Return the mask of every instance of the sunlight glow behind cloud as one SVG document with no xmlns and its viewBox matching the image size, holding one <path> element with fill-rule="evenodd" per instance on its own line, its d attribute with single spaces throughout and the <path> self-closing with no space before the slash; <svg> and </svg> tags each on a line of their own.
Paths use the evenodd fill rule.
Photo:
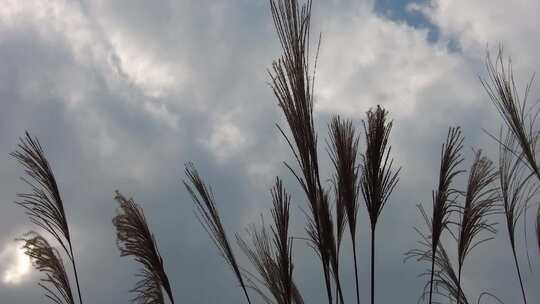
<svg viewBox="0 0 540 304">
<path fill-rule="evenodd" d="M 24 279 L 29 273 L 31 268 L 31 262 L 29 257 L 25 255 L 24 250 L 15 244 L 8 244 L 4 250 L 0 254 L 0 266 L 2 269 L 2 282 L 9 285 L 13 285 L 21 283 Z"/>
</svg>

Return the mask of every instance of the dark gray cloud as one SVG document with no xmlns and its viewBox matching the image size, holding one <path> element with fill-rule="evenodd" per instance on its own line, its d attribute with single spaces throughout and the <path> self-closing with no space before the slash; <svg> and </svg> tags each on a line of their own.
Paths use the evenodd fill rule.
<svg viewBox="0 0 540 304">
<path fill-rule="evenodd" d="M 274 123 L 284 123 L 268 84 L 266 70 L 280 51 L 271 23 L 267 1 L 160 1 L 85 1 L 83 9 L 77 1 L 7 0 L 0 10 L 0 103 L 0 189 L 2 200 L 0 210 L 0 254 L 17 237 L 31 228 L 21 210 L 10 203 L 26 188 L 17 178 L 23 172 L 7 154 L 15 149 L 18 137 L 28 130 L 41 139 L 61 187 L 74 236 L 85 299 L 95 303 L 127 303 L 137 264 L 118 256 L 111 222 L 116 206 L 111 197 L 116 188 L 142 205 L 164 257 L 176 298 L 186 303 L 236 303 L 242 300 L 237 284 L 192 213 L 193 206 L 181 183 L 184 162 L 193 161 L 212 184 L 228 232 L 242 232 L 248 223 L 259 222 L 259 213 L 266 213 L 270 205 L 269 188 L 276 174 L 284 178 L 294 197 L 294 235 L 303 236 L 305 200 L 290 174 L 281 163 L 292 158 Z M 377 233 L 377 299 L 382 303 L 414 303 L 425 281 L 415 276 L 426 267 L 412 262 L 403 264 L 403 253 L 415 245 L 417 239 L 413 227 L 421 220 L 414 206 L 419 203 L 429 204 L 437 173 L 440 146 L 449 125 L 463 125 L 467 156 L 472 157 L 471 147 L 482 148 L 495 159 L 497 146 L 481 129 L 497 131 L 499 123 L 476 77 L 482 70 L 485 43 L 508 42 L 521 81 L 540 66 L 530 58 L 540 44 L 536 36 L 523 44 L 513 35 L 538 25 L 537 18 L 521 19 L 518 14 L 538 5 L 532 2 L 515 8 L 506 28 L 489 27 L 499 19 L 475 4 L 467 15 L 467 1 L 434 1 L 410 8 L 422 12 L 441 33 L 438 41 L 429 42 L 427 30 L 388 19 L 374 11 L 372 1 L 346 1 L 314 1 L 314 31 L 323 33 L 316 97 L 321 156 L 324 152 L 327 119 L 335 112 L 354 118 L 359 128 L 363 113 L 378 102 L 389 108 L 396 123 L 392 139 L 396 161 L 403 167 L 401 183 L 384 212 Z M 472 296 L 486 290 L 495 292 L 510 304 L 520 298 L 503 230 L 495 240 L 474 252 L 464 279 Z M 295 243 L 296 279 L 308 303 L 323 303 L 322 277 L 314 253 L 301 241 Z M 35 273 L 22 277 L 19 284 L 0 284 L 0 299 L 6 303 L 34 303 L 42 300 Z M 367 214 L 361 209 L 359 229 L 362 300 L 367 301 L 369 293 L 369 251 Z M 0 272 L 12 266 L 11 258 L 0 255 Z M 526 272 L 528 286 L 538 285 L 538 274 Z M 345 279 L 346 298 L 353 298 L 352 280 Z M 459 51 L 447 49 L 450 40 L 459 42 Z M 343 278 L 353 278 L 352 270 L 344 266 Z M 324 176 L 328 176 L 328 157 L 323 156 Z M 529 287 L 531 304 L 539 298 Z M 343 261 L 350 261 L 346 240 Z"/>
</svg>

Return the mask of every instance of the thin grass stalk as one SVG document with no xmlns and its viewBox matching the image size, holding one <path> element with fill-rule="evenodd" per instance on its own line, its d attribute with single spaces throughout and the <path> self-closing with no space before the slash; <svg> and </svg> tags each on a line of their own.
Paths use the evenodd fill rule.
<svg viewBox="0 0 540 304">
<path fill-rule="evenodd" d="M 314 129 L 313 112 L 313 99 L 314 75 L 310 71 L 310 57 L 309 53 L 310 45 L 311 0 L 307 0 L 304 4 L 300 5 L 298 0 L 270 0 L 270 7 L 275 27 L 283 52 L 281 57 L 272 63 L 272 68 L 269 72 L 273 91 L 283 112 L 292 135 L 291 139 L 287 136 L 282 128 L 277 126 L 290 147 L 300 171 L 296 171 L 289 164 L 285 163 L 300 184 L 308 199 L 309 205 L 308 223 L 306 228 L 314 249 L 321 260 L 329 304 L 332 304 L 332 278 L 338 289 L 338 296 L 342 298 L 337 265 L 337 251 L 332 218 L 326 192 L 321 186 L 317 150 L 317 135 Z"/>
<path fill-rule="evenodd" d="M 504 135 L 501 131 L 500 137 L 499 154 L 499 169 L 500 193 L 503 204 L 507 230 L 520 285 L 524 304 L 527 304 L 526 294 L 519 264 L 516 252 L 516 237 L 515 230 L 520 218 L 528 207 L 529 202 L 534 196 L 538 190 L 538 183 L 533 183 L 531 178 L 535 173 L 528 173 L 521 158 L 522 154 L 516 155 L 514 152 L 518 145 L 516 137 L 508 129 Z"/>
<path fill-rule="evenodd" d="M 306 230 L 310 239 L 312 242 L 313 249 L 317 252 L 323 251 L 322 253 L 326 254 L 327 263 L 328 287 L 331 288 L 330 282 L 332 278 L 337 290 L 336 301 L 344 302 L 339 275 L 339 268 L 336 244 L 337 244 L 334 234 L 334 225 L 331 212 L 329 206 L 329 194 L 323 189 L 320 198 L 320 204 L 318 205 L 317 216 L 320 221 L 319 232 L 317 230 L 315 222 L 311 219 L 309 217 Z M 322 260 L 320 253 L 319 256 Z"/>
<path fill-rule="evenodd" d="M 199 221 L 208 234 L 224 260 L 231 268 L 243 291 L 248 303 L 251 304 L 251 302 L 246 285 L 232 248 L 221 221 L 220 215 L 216 206 L 215 199 L 211 187 L 207 186 L 195 167 L 192 163 L 185 164 L 185 173 L 187 180 L 184 180 L 183 183 L 196 206 L 196 214 Z"/>
<path fill-rule="evenodd" d="M 135 203 L 132 199 L 126 199 L 120 192 L 116 191 L 114 198 L 119 204 L 118 214 L 113 218 L 113 223 L 117 231 L 117 243 L 121 256 L 130 256 L 144 266 L 138 274 L 141 279 L 137 282 L 135 287 L 130 292 L 137 294 L 131 301 L 134 303 L 149 304 L 160 304 L 164 303 L 162 287 L 166 292 L 170 302 L 174 304 L 174 300 L 170 283 L 164 267 L 164 263 L 158 249 L 156 240 L 149 228 L 145 217 L 142 208 Z"/>
<path fill-rule="evenodd" d="M 483 155 L 481 149 L 474 153 L 476 154 L 470 170 L 464 201 L 464 206 L 459 209 L 460 215 L 460 220 L 458 224 L 459 232 L 457 241 L 458 243 L 458 283 L 461 288 L 461 277 L 464 263 L 466 258 L 475 247 L 487 241 L 493 239 L 493 237 L 478 239 L 478 237 L 483 231 L 492 234 L 496 234 L 495 223 L 491 221 L 487 218 L 496 213 L 495 205 L 499 198 L 498 194 L 499 190 L 494 184 L 498 176 L 492 162 Z M 458 304 L 460 303 L 458 297 Z"/>
<path fill-rule="evenodd" d="M 392 127 L 392 121 L 388 121 L 388 112 L 379 105 L 375 109 L 371 109 L 366 113 L 367 119 L 363 121 L 366 140 L 366 148 L 365 153 L 361 155 L 362 170 L 361 183 L 361 190 L 367 209 L 371 225 L 371 299 L 371 303 L 374 304 L 375 284 L 374 278 L 375 274 L 375 238 L 375 231 L 378 220 L 382 211 L 399 180 L 399 175 L 400 169 L 394 170 L 393 165 L 393 159 L 390 158 L 391 147 L 388 143 L 389 137 Z"/>
<path fill-rule="evenodd" d="M 330 206 L 328 193 L 325 191 L 322 196 L 322 201 L 320 213 L 322 233 L 323 239 L 322 247 L 327 249 L 330 260 L 330 268 L 333 278 L 336 290 L 336 303 L 344 303 L 343 293 L 341 287 L 340 277 L 339 272 L 339 254 L 338 245 L 341 244 L 337 242 L 337 238 L 334 233 L 334 227 L 332 215 L 329 206 Z"/>
<path fill-rule="evenodd" d="M 345 222 L 347 222 L 351 238 L 355 273 L 356 298 L 357 304 L 359 304 L 358 268 L 356 254 L 356 227 L 358 206 L 359 184 L 359 166 L 357 157 L 358 153 L 359 139 L 351 120 L 343 120 L 338 116 L 333 117 L 329 126 L 329 143 L 327 143 L 327 148 L 335 171 L 333 179 L 334 183 L 336 202 L 336 214 L 338 237 L 338 255 Z"/>
<path fill-rule="evenodd" d="M 429 303 L 432 304 L 433 288 L 433 283 L 437 252 L 441 235 L 445 229 L 447 229 L 450 222 L 450 214 L 454 204 L 455 195 L 459 192 L 451 186 L 455 177 L 464 171 L 457 169 L 462 162 L 461 152 L 463 144 L 463 138 L 459 127 L 451 127 L 448 132 L 446 140 L 441 149 L 441 159 L 439 177 L 439 184 L 437 189 L 433 193 L 433 211 L 431 223 L 431 234 L 432 256 L 429 298 Z"/>
<path fill-rule="evenodd" d="M 31 260 L 34 267 L 40 272 L 45 273 L 46 277 L 41 279 L 38 285 L 45 290 L 45 296 L 53 302 L 57 304 L 74 304 L 75 302 L 71 288 L 69 278 L 67 274 L 62 260 L 58 251 L 50 245 L 46 239 L 36 232 L 29 232 L 20 240 L 24 242 L 23 249 L 25 253 Z"/>
<path fill-rule="evenodd" d="M 25 132 L 25 138 L 19 138 L 18 149 L 9 155 L 15 159 L 24 167 L 27 178 L 20 178 L 31 188 L 31 192 L 27 193 L 18 194 L 19 200 L 14 203 L 25 209 L 27 215 L 32 223 L 41 228 L 51 235 L 60 245 L 70 260 L 74 274 L 77 288 L 79 303 L 82 304 L 82 296 L 80 290 L 79 280 L 70 233 L 69 227 L 64 209 L 64 206 L 55 177 L 41 145 L 36 137 L 32 137 L 29 132 Z"/>
<path fill-rule="evenodd" d="M 540 251 L 540 203 L 537 210 L 536 225 L 536 233 L 538 245 L 539 253 Z"/>
<path fill-rule="evenodd" d="M 346 217 L 345 210 L 343 206 L 343 201 L 338 192 L 338 188 L 337 187 L 335 177 L 332 181 L 334 191 L 335 203 L 336 225 L 335 230 L 336 228 L 336 265 L 339 267 L 339 263 L 341 244 L 342 244 L 343 234 L 345 227 Z M 339 290 L 337 284 L 335 287 L 335 294 L 338 294 Z M 336 304 L 339 304 L 339 297 L 336 297 Z M 337 275 L 339 278 L 339 268 L 338 269 Z"/>
</svg>

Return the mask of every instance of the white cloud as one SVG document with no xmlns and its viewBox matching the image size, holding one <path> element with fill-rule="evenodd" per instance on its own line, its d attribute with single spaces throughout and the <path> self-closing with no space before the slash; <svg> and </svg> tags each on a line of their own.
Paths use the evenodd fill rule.
<svg viewBox="0 0 540 304">
<path fill-rule="evenodd" d="M 540 1 L 531 0 L 518 0 L 514 1 L 496 0 L 479 0 L 475 1 L 459 0 L 433 0 L 423 5 L 415 5 L 414 9 L 421 11 L 439 28 L 443 39 L 456 39 L 465 53 L 470 56 L 483 58 L 486 44 L 493 46 L 501 42 L 508 48 L 515 51 L 515 55 L 524 60 L 531 62 L 536 55 L 540 41 L 538 30 L 540 23 L 538 16 L 540 9 Z"/>
<path fill-rule="evenodd" d="M 440 81 L 459 63 L 459 59 L 448 52 L 444 45 L 430 44 L 427 40 L 427 30 L 414 28 L 402 23 L 397 23 L 372 13 L 363 13 L 343 20 L 337 17 L 327 20 L 323 26 L 324 36 L 320 57 L 316 93 L 318 97 L 317 110 L 331 113 L 338 112 L 361 117 L 368 108 L 381 103 L 396 115 L 410 115 L 416 111 L 420 93 L 430 86 Z"/>
<path fill-rule="evenodd" d="M 15 61 L 7 72 L 5 87 L 0 85 L 3 100 L 15 100 L 4 108 L 5 150 L 13 145 L 11 130 L 29 125 L 36 129 L 53 157 L 64 190 L 71 198 L 69 212 L 74 224 L 83 219 L 89 228 L 80 230 L 80 241 L 76 242 L 86 274 L 88 294 L 99 302 L 123 299 L 131 281 L 118 279 L 112 283 L 96 280 L 103 268 L 117 278 L 128 274 L 116 267 L 113 273 L 106 265 L 120 266 L 109 228 L 112 209 L 108 188 L 120 186 L 150 197 L 157 202 L 168 202 L 177 209 L 151 209 L 149 218 L 165 230 L 154 231 L 160 239 L 171 237 L 166 228 L 184 224 L 191 233 L 183 236 L 185 240 L 202 237 L 204 232 L 195 220 L 164 221 L 175 214 L 190 214 L 192 204 L 176 204 L 183 190 L 178 190 L 178 171 L 183 161 L 210 162 L 244 162 L 243 173 L 230 172 L 219 183 L 249 179 L 249 183 L 237 182 L 239 188 L 224 194 L 223 200 L 242 202 L 240 213 L 231 206 L 229 212 L 252 218 L 269 204 L 268 189 L 275 175 L 283 173 L 292 178 L 281 162 L 292 157 L 285 142 L 272 126 L 278 111 L 269 111 L 265 107 L 276 102 L 262 79 L 255 79 L 251 71 L 262 71 L 278 54 L 278 43 L 273 33 L 266 0 L 255 6 L 251 1 L 176 1 L 157 4 L 144 1 L 86 1 L 89 9 L 82 11 L 77 1 L 57 0 L 4 0 L 0 8 L 0 32 L 1 50 L 10 53 L 20 40 L 57 57 L 53 64 L 34 55 L 33 61 Z M 427 42 L 427 30 L 386 19 L 373 10 L 374 1 L 336 0 L 314 2 L 313 25 L 324 32 L 316 88 L 316 110 L 324 114 L 337 112 L 359 119 L 370 106 L 381 103 L 389 109 L 397 124 L 392 139 L 397 162 L 404 167 L 402 185 L 394 199 L 386 214 L 397 213 L 397 221 L 387 222 L 381 233 L 405 228 L 397 243 L 413 241 L 414 230 L 395 224 L 416 218 L 414 204 L 429 197 L 441 141 L 449 124 L 462 123 L 473 138 L 480 138 L 482 119 L 494 119 L 487 114 L 483 117 L 471 116 L 473 106 L 489 108 L 489 104 L 476 77 L 481 71 L 485 45 L 505 41 L 525 70 L 516 66 L 516 71 L 533 72 L 539 64 L 534 58 L 540 44 L 536 32 L 539 22 L 535 15 L 540 9 L 538 2 L 488 0 L 468 1 L 435 1 L 410 8 L 423 11 L 441 32 L 440 41 Z M 203 276 L 217 277 L 213 267 L 188 281 L 182 272 L 171 272 L 177 281 L 187 286 L 186 298 L 209 303 L 217 296 L 223 302 L 235 302 L 228 281 L 218 279 L 213 293 L 197 293 Z M 26 278 L 27 265 L 17 248 L 0 251 L 0 281 L 21 282 Z M 196 257 L 190 265 L 182 265 L 183 259 L 170 259 L 171 269 L 200 268 L 208 253 L 183 244 L 177 252 Z M 320 303 L 320 283 L 301 271 L 297 273 L 308 302 Z M 405 285 L 397 285 L 401 299 L 414 301 L 423 283 L 411 274 Z M 391 280 L 402 267 L 400 258 L 385 259 L 391 254 L 381 256 L 387 271 L 381 271 L 381 280 Z M 473 292 L 496 280 L 480 271 L 478 277 L 464 277 Z M 53 120 L 42 115 L 58 104 L 44 104 L 52 99 L 66 102 L 66 110 Z M 297 184 L 290 184 L 295 200 L 302 205 L 303 197 Z M 261 204 L 246 201 L 243 192 L 266 198 Z M 451 52 L 445 47 L 451 39 L 461 46 L 460 52 Z M 15 196 L 15 189 L 2 183 L 5 197 Z M 174 253 L 179 243 L 170 243 L 173 248 L 164 246 L 164 255 Z M 381 294 L 381 302 L 390 302 L 396 294 Z M 54 88 L 53 98 L 39 98 Z M 324 129 L 319 134 L 322 149 L 326 133 Z M 494 256 L 478 265 L 488 268 Z M 30 65 L 30 72 L 18 75 L 19 70 Z M 104 250 L 87 251 L 96 243 Z M 33 72 L 43 70 L 42 65 L 48 67 L 39 77 Z M 20 95 L 9 92 L 22 86 Z M 12 174 L 4 173 L 4 180 L 12 180 Z M 32 302 L 21 293 L 22 302 Z M 293 225 L 304 223 L 299 217 Z M 209 153 L 196 154 L 203 148 Z M 40 102 L 39 107 L 27 100 Z"/>
<path fill-rule="evenodd" d="M 24 250 L 15 244 L 9 243 L 0 254 L 0 268 L 2 271 L 2 281 L 6 284 L 18 284 L 22 282 L 27 276 L 31 270 L 31 262 L 29 257 L 25 255 Z"/>
<path fill-rule="evenodd" d="M 177 86 L 183 82 L 189 73 L 187 72 L 185 67 L 181 67 L 176 63 L 162 61 L 134 39 L 129 39 L 126 34 L 121 34 L 117 32 L 111 35 L 111 43 L 118 57 L 116 63 L 117 73 L 125 77 L 132 83 L 142 89 L 147 96 L 152 97 L 162 97 L 173 90 Z M 181 71 L 181 74 L 175 71 Z"/>
<path fill-rule="evenodd" d="M 82 64 L 91 64 L 97 58 L 106 57 L 108 51 L 92 27 L 90 20 L 83 14 L 77 1 L 57 0 L 30 0 L 26 1 L 10 0 L 5 0 L 0 7 L 0 27 L 7 29 L 14 29 L 19 28 L 24 29 L 30 27 L 39 34 L 41 39 L 56 41 L 63 39 L 66 46 L 70 48 L 77 60 Z"/>
<path fill-rule="evenodd" d="M 214 155 L 219 162 L 224 161 L 233 156 L 244 148 L 247 141 L 245 135 L 239 127 L 231 121 L 223 120 L 215 123 L 212 132 L 208 138 L 201 141 Z"/>
<path fill-rule="evenodd" d="M 190 74 L 188 68 L 176 62 L 167 62 L 160 59 L 157 53 L 145 46 L 144 41 L 140 41 L 127 32 L 123 31 L 110 20 L 106 20 L 106 29 L 88 12 L 84 12 L 78 1 L 58 0 L 30 0 L 26 1 L 6 0 L 0 7 L 0 29 L 9 30 L 30 28 L 39 34 L 40 39 L 51 41 L 69 49 L 80 66 L 98 70 L 112 88 L 119 89 L 122 82 L 126 82 L 142 92 L 144 96 L 152 98 L 161 97 L 174 92 L 176 88 L 186 80 Z M 79 98 L 69 100 L 79 102 L 85 99 Z"/>
</svg>

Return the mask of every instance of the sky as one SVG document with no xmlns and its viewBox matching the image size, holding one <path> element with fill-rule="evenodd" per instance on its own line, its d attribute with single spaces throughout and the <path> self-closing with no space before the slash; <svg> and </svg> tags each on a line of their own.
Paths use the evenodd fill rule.
<svg viewBox="0 0 540 304">
<path fill-rule="evenodd" d="M 142 206 L 156 239 L 177 301 L 184 303 L 243 303 L 242 291 L 193 214 L 194 206 L 182 184 L 184 163 L 192 161 L 213 188 L 224 224 L 231 237 L 267 214 L 271 204 L 270 188 L 276 176 L 281 176 L 292 195 L 293 236 L 305 237 L 303 207 L 308 206 L 300 188 L 283 164 L 294 157 L 274 124 L 286 125 L 268 83 L 267 70 L 280 53 L 267 0 L 93 0 L 0 0 L 0 291 L 0 303 L 46 303 L 37 282 L 41 276 L 32 269 L 14 240 L 34 228 L 14 203 L 17 194 L 29 190 L 19 178 L 24 172 L 9 155 L 26 129 L 39 138 L 50 161 L 61 190 L 73 239 L 83 293 L 87 303 L 128 303 L 138 267 L 132 259 L 119 257 L 112 222 L 117 206 L 112 197 L 116 188 Z M 313 0 L 312 33 L 323 33 L 315 87 L 315 116 L 320 145 L 323 180 L 332 174 L 324 147 L 328 121 L 335 113 L 352 119 L 359 129 L 367 109 L 381 103 L 389 111 L 395 125 L 390 138 L 394 160 L 402 167 L 399 185 L 385 208 L 377 228 L 376 299 L 379 303 L 416 303 L 426 279 L 418 276 L 427 266 L 413 261 L 403 263 L 403 254 L 414 247 L 418 238 L 413 227 L 423 224 L 415 206 L 419 203 L 429 206 L 438 175 L 440 148 L 449 126 L 461 126 L 465 135 L 464 168 L 470 165 L 474 149 L 483 149 L 490 158 L 497 160 L 497 144 L 486 132 L 497 133 L 501 123 L 478 78 L 487 76 L 484 63 L 487 48 L 494 53 L 500 42 L 512 60 L 519 91 L 540 67 L 537 57 L 540 46 L 538 0 L 431 0 L 427 1 Z M 472 300 L 485 290 L 496 294 L 506 303 L 520 303 L 520 291 L 501 217 L 496 219 L 501 223 L 496 238 L 473 251 L 463 275 L 464 290 Z M 307 303 L 325 303 L 325 295 L 319 260 L 305 242 L 294 241 L 295 279 Z M 360 207 L 358 230 L 361 302 L 369 300 L 369 225 L 366 210 Z M 529 303 L 540 303 L 540 271 L 527 270 L 521 225 L 519 245 Z M 349 237 L 344 239 L 342 279 L 347 303 L 354 300 L 354 274 L 352 268 Z M 540 268 L 540 255 L 529 242 L 533 270 Z M 531 98 L 540 97 L 539 86 L 533 85 Z M 450 253 L 455 254 L 450 238 L 444 238 Z M 241 265 L 248 266 L 248 260 L 237 251 Z"/>
</svg>

